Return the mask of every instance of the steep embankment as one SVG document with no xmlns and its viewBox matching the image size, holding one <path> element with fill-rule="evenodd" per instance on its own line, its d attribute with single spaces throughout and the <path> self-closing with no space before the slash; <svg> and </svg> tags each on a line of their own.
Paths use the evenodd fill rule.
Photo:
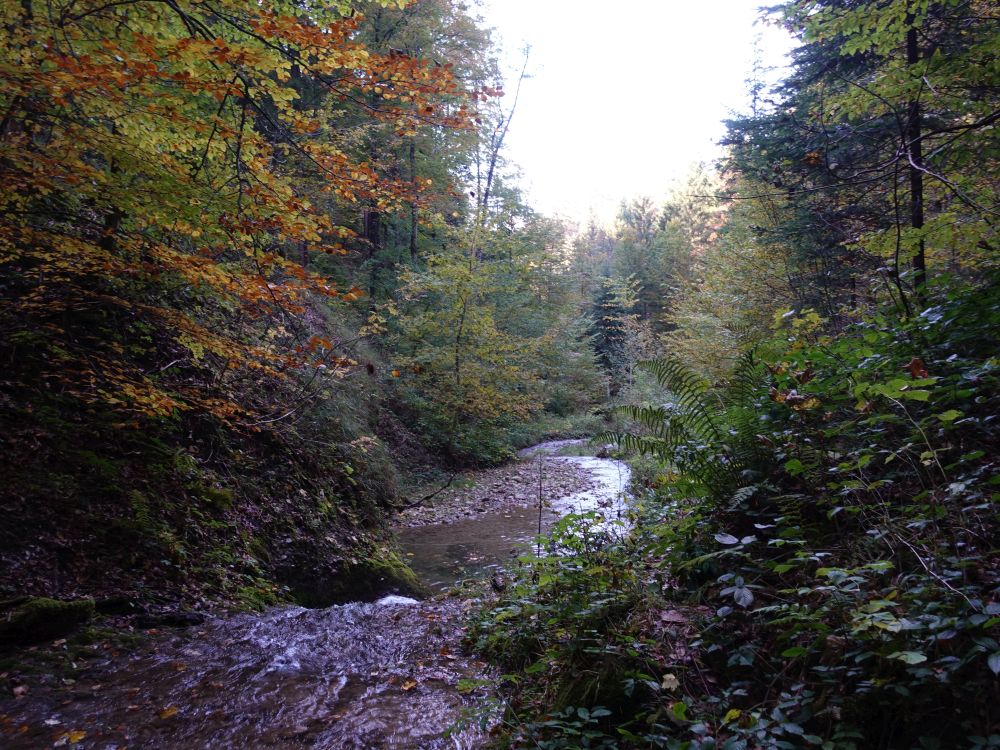
<svg viewBox="0 0 1000 750">
<path fill-rule="evenodd" d="M 386 446 L 373 435 L 375 417 L 362 413 L 351 421 L 348 407 L 340 419 L 330 413 L 353 394 L 348 392 L 312 407 L 311 418 L 244 432 L 207 419 L 190 418 L 123 426 L 115 414 L 36 393 L 2 404 L 0 439 L 3 485 L 0 490 L 0 600 L 28 594 L 70 599 L 89 596 L 146 606 L 203 607 L 212 604 L 253 607 L 291 598 L 310 605 L 373 597 L 387 590 L 413 591 L 414 583 L 387 544 L 387 522 L 400 498 Z"/>
</svg>

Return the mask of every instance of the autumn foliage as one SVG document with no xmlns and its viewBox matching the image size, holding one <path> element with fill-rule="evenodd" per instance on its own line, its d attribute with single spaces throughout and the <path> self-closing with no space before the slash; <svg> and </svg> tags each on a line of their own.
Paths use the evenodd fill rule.
<svg viewBox="0 0 1000 750">
<path fill-rule="evenodd" d="M 348 110 L 406 136 L 428 128 L 468 128 L 479 93 L 466 91 L 449 65 L 397 53 L 377 54 L 357 41 L 360 18 L 345 6 L 232 0 L 111 3 L 95 0 L 37 3 L 6 0 L 0 6 L 0 265 L 0 331 L 18 361 L 34 361 L 38 377 L 50 391 L 87 403 L 109 405 L 127 420 L 186 411 L 211 414 L 231 422 L 251 423 L 255 406 L 226 385 L 314 373 L 322 364 L 329 375 L 351 365 L 327 338 L 301 326 L 297 317 L 314 297 L 357 299 L 360 289 L 336 289 L 301 262 L 312 253 L 344 254 L 357 239 L 353 222 L 343 220 L 367 209 L 388 212 L 424 201 L 431 182 L 401 181 L 342 146 L 337 127 Z"/>
</svg>

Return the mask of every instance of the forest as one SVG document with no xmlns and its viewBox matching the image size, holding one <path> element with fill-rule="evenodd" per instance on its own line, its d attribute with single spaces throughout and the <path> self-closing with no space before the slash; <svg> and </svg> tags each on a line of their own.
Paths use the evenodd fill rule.
<svg viewBox="0 0 1000 750">
<path fill-rule="evenodd" d="M 2 0 L 0 25 L 0 744 L 16 747 L 411 747 L 924 750 L 1000 748 L 1000 101 L 1000 9 L 986 0 L 788 0 L 761 13 L 796 40 L 787 72 L 775 86 L 745 70 L 751 107 L 727 120 L 722 158 L 674 181 L 667 201 L 623 195 L 614 222 L 577 226 L 533 209 L 505 147 L 526 75 L 505 76 L 502 51 L 474 7 L 459 0 Z M 362 698 L 325 692 L 329 713 L 260 719 L 263 709 L 227 707 L 237 741 L 197 701 L 248 678 L 203 656 L 219 633 L 251 633 L 309 614 L 420 641 L 446 677 L 424 677 L 415 655 L 379 688 L 380 710 L 431 716 L 415 704 L 437 678 L 450 692 L 432 698 L 457 710 L 430 734 L 393 739 Z M 399 543 L 400 519 L 444 512 L 474 516 L 472 484 L 521 482 L 542 526 L 543 476 L 518 451 L 559 439 L 628 471 L 621 516 L 613 524 L 595 508 L 566 514 L 493 575 L 434 592 Z M 294 674 L 273 688 L 286 709 L 308 691 Z M 139 669 L 161 657 L 163 696 Z"/>
</svg>

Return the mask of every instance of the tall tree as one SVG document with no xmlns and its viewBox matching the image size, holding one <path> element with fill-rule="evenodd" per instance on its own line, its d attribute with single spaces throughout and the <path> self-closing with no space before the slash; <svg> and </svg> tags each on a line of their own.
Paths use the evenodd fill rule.
<svg viewBox="0 0 1000 750">
<path fill-rule="evenodd" d="M 788 221 L 773 229 L 793 251 L 800 280 L 796 284 L 802 301 L 834 316 L 863 302 L 869 289 L 886 289 L 905 313 L 915 290 L 919 296 L 934 270 L 958 270 L 982 257 L 981 250 L 993 253 L 998 180 L 994 124 L 1000 115 L 995 77 L 990 71 L 997 52 L 997 13 L 989 4 L 977 2 L 822 2 L 811 0 L 782 5 L 785 24 L 804 41 L 795 55 L 794 68 L 772 108 L 730 123 L 731 168 L 771 187 L 760 194 L 785 198 L 793 212 Z"/>
<path fill-rule="evenodd" d="M 470 96 L 447 63 L 370 51 L 357 38 L 360 23 L 346 2 L 307 10 L 283 3 L 249 4 L 237 1 L 108 3 L 89 1 L 48 4 L 44 12 L 33 3 L 5 2 L 0 11 L 0 81 L 0 259 L 5 297 L 0 322 L 8 346 L 33 355 L 43 384 L 86 402 L 99 402 L 130 415 L 162 416 L 187 409 L 230 420 L 253 410 L 252 389 L 242 404 L 229 399 L 221 384 L 234 378 L 272 378 L 324 364 L 331 372 L 344 365 L 325 337 L 301 339 L 293 323 L 308 296 L 354 299 L 358 290 L 338 291 L 297 262 L 303 254 L 340 253 L 356 231 L 323 208 L 330 201 L 394 212 L 421 198 L 423 186 L 382 174 L 376 164 L 352 159 L 338 141 L 338 117 L 330 102 L 356 102 L 372 118 L 407 134 L 438 126 L 464 128 L 471 122 Z M 373 93 L 385 102 L 378 109 L 364 104 Z"/>
</svg>

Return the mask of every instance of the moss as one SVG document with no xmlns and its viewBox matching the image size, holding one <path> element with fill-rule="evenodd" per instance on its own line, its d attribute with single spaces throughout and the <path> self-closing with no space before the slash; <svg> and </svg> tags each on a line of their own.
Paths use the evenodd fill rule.
<svg viewBox="0 0 1000 750">
<path fill-rule="evenodd" d="M 95 612 L 95 604 L 93 599 L 84 599 L 72 601 L 62 601 L 40 597 L 33 598 L 11 610 L 0 621 L 0 641 L 8 641 L 23 642 L 53 638 L 66 634 L 78 625 L 87 621 L 93 617 Z"/>
<path fill-rule="evenodd" d="M 199 485 L 195 490 L 196 494 L 218 512 L 222 512 L 230 510 L 233 505 L 235 497 L 233 490 L 229 489 L 203 485 Z"/>
<path fill-rule="evenodd" d="M 360 558 L 353 559 L 342 566 L 334 576 L 305 577 L 300 574 L 291 576 L 288 584 L 294 600 L 304 607 L 323 607 L 351 601 L 371 601 L 387 594 L 398 594 L 423 598 L 431 593 L 403 561 L 395 550 L 385 547 L 378 547 L 370 554 Z"/>
<path fill-rule="evenodd" d="M 247 531 L 242 531 L 241 536 L 244 546 L 253 556 L 257 562 L 266 564 L 271 562 L 271 556 L 267 546 L 262 539 L 251 534 Z"/>
<path fill-rule="evenodd" d="M 235 593 L 235 597 L 241 608 L 251 611 L 258 611 L 279 603 L 278 588 L 266 581 L 257 581 L 250 585 L 239 587 Z"/>
<path fill-rule="evenodd" d="M 390 583 L 412 592 L 420 590 L 424 587 L 415 574 L 399 555 L 397 551 L 384 547 L 379 549 L 375 555 L 369 558 L 365 562 L 372 574 L 378 578 L 379 582 Z"/>
</svg>

